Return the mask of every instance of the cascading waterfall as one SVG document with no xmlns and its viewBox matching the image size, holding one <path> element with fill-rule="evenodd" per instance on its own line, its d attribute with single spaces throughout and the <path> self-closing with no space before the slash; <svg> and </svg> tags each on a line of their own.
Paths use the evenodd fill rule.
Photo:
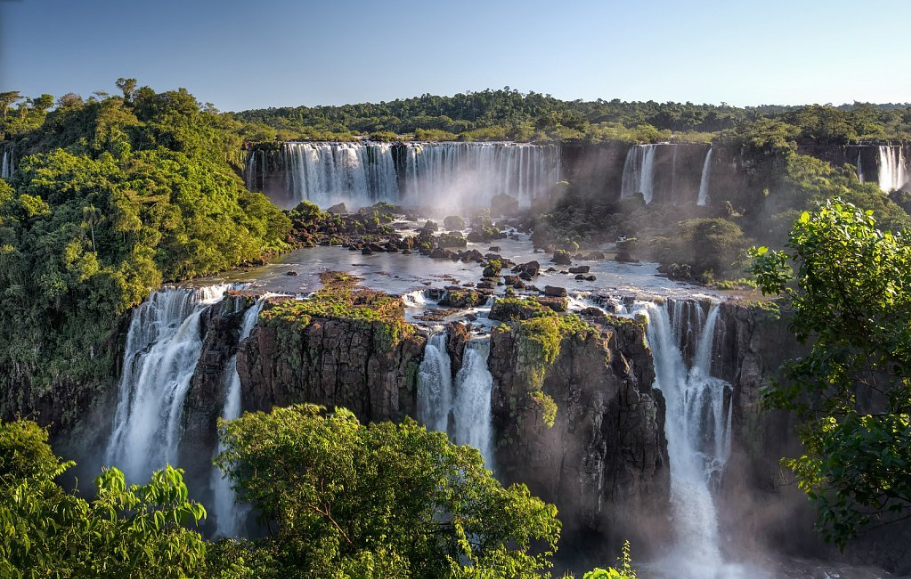
<svg viewBox="0 0 911 579">
<path fill-rule="evenodd" d="M 461 367 L 456 377 L 455 398 L 453 406 L 454 422 L 454 442 L 458 444 L 467 444 L 479 449 L 488 468 L 493 469 L 493 454 L 491 412 L 491 396 L 493 380 L 487 365 L 490 348 L 490 343 L 488 339 L 471 340 L 466 346 Z"/>
<path fill-rule="evenodd" d="M 371 205 L 380 201 L 397 202 L 399 197 L 397 178 L 392 152 L 393 144 L 383 143 L 286 143 L 284 147 L 285 163 L 289 169 L 291 190 L 296 200 L 307 200 L 322 206 L 343 202 L 360 206 Z"/>
<path fill-rule="evenodd" d="M 453 443 L 473 446 L 480 451 L 488 469 L 493 467 L 493 453 L 491 411 L 491 396 L 493 380 L 487 366 L 490 347 L 489 339 L 472 339 L 465 347 L 461 366 L 453 384 L 450 358 L 446 348 L 447 335 L 443 333 L 433 334 L 425 348 L 424 357 L 419 369 L 418 388 L 418 419 L 429 429 L 448 433 Z"/>
<path fill-rule="evenodd" d="M 642 193 L 645 203 L 651 203 L 653 194 L 653 187 L 655 172 L 654 161 L 658 145 L 653 144 L 633 145 L 629 150 L 624 165 L 621 184 L 621 199 L 630 197 L 637 193 Z"/>
<path fill-rule="evenodd" d="M 856 171 L 857 177 L 860 183 L 865 183 L 864 177 L 861 152 L 859 151 L 857 155 L 855 166 L 856 166 Z"/>
<path fill-rule="evenodd" d="M 450 357 L 446 347 L 447 335 L 444 331 L 431 336 L 424 350 L 424 356 L 419 368 L 418 382 L 417 409 L 418 417 L 422 424 L 432 431 L 448 432 L 449 418 L 452 408 L 452 399 L 453 389 Z"/>
<path fill-rule="evenodd" d="M 878 181 L 880 189 L 885 192 L 889 192 L 901 189 L 907 182 L 905 161 L 903 153 L 903 145 L 900 144 L 896 145 L 882 145 L 878 147 L 879 155 L 879 166 Z"/>
<path fill-rule="evenodd" d="M 224 475 L 218 467 L 213 467 L 212 476 L 213 500 L 217 536 L 226 537 L 238 537 L 248 510 L 236 504 L 236 493 L 229 478 Z M 241 414 L 241 389 L 240 376 L 236 369 L 237 357 L 236 352 L 227 366 L 227 385 L 222 412 L 222 418 L 229 421 L 237 419 Z M 248 338 L 256 324 L 265 302 L 265 298 L 261 298 L 246 310 L 242 323 L 238 343 Z M 223 443 L 219 441 L 216 455 L 225 450 Z"/>
<path fill-rule="evenodd" d="M 711 163 L 713 148 L 710 147 L 706 154 L 705 160 L 703 165 L 698 194 L 697 203 L 698 206 L 706 206 L 709 200 L 709 191 L 710 177 Z"/>
<path fill-rule="evenodd" d="M 14 169 L 14 154 L 10 147 L 8 147 L 3 150 L 2 160 L 0 160 L 0 178 L 5 179 L 11 179 Z"/>
<path fill-rule="evenodd" d="M 681 334 L 687 330 L 674 327 L 667 304 L 659 305 L 651 302 L 638 304 L 637 309 L 648 317 L 647 336 L 654 357 L 656 373 L 655 386 L 662 391 L 668 405 L 665 424 L 671 472 L 671 498 L 677 547 L 671 563 L 675 568 L 675 576 L 685 578 L 728 577 L 733 570 L 724 565 L 720 550 L 717 516 L 710 488 L 723 469 L 730 451 L 731 404 L 725 401 L 730 385 L 710 375 L 715 326 L 718 315 L 718 305 L 712 305 L 701 328 L 692 366 L 688 369 L 679 346 Z M 692 316 L 681 314 L 676 321 L 689 320 Z M 679 303 L 674 312 L 684 310 Z"/>
<path fill-rule="evenodd" d="M 106 463 L 121 468 L 131 484 L 145 481 L 153 471 L 175 463 L 179 439 L 179 427 L 184 399 L 198 361 L 203 343 L 200 327 L 200 316 L 208 306 L 220 300 L 228 286 L 214 286 L 200 289 L 166 289 L 155 292 L 133 312 L 128 335 L 113 430 L 105 455 Z"/>
<path fill-rule="evenodd" d="M 382 201 L 412 206 L 467 207 L 488 205 L 496 193 L 506 193 L 515 197 L 525 206 L 534 198 L 548 193 L 553 184 L 560 180 L 560 147 L 508 142 L 474 143 L 409 143 L 397 144 L 366 142 L 350 143 L 316 142 L 312 143 L 286 143 L 283 150 L 293 199 L 310 201 L 322 206 L 342 202 L 358 207 Z M 247 167 L 247 173 L 252 174 L 256 167 Z"/>
</svg>

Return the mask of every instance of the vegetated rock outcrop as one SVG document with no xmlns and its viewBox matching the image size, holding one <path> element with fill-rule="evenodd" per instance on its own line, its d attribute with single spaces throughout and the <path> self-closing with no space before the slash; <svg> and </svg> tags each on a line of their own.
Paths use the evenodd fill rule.
<svg viewBox="0 0 911 579">
<path fill-rule="evenodd" d="M 404 306 L 401 300 L 378 292 L 345 288 L 329 288 L 316 293 L 310 300 L 274 300 L 263 309 L 259 325 L 239 347 L 237 365 L 242 387 L 242 407 L 246 410 L 267 410 L 272 407 L 304 402 L 349 408 L 362 421 L 398 420 L 415 415 L 417 371 L 426 339 L 405 322 L 402 316 Z"/>
<path fill-rule="evenodd" d="M 496 465 L 499 475 L 508 482 L 525 482 L 533 493 L 557 505 L 565 528 L 563 544 L 571 549 L 580 548 L 594 535 L 602 538 L 590 541 L 600 550 L 625 538 L 656 537 L 648 522 L 656 517 L 665 518 L 669 499 L 670 475 L 664 427 L 665 406 L 662 394 L 652 388 L 655 373 L 650 350 L 645 343 L 644 327 L 637 322 L 610 317 L 602 320 L 604 325 L 585 322 L 576 316 L 560 316 L 538 304 L 528 304 L 537 312 L 537 316 L 515 315 L 516 323 L 493 331 L 489 367 L 495 383 L 492 399 L 492 412 L 497 438 Z"/>
</svg>

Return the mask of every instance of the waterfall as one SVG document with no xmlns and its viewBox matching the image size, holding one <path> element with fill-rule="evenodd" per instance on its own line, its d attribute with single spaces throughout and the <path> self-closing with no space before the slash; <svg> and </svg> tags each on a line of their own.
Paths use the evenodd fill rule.
<svg viewBox="0 0 911 579">
<path fill-rule="evenodd" d="M 12 146 L 4 147 L 2 158 L 0 161 L 0 178 L 9 180 L 12 176 L 14 171 L 14 153 L 12 150 Z"/>
<path fill-rule="evenodd" d="M 703 165 L 698 194 L 697 203 L 698 206 L 704 206 L 708 204 L 709 198 L 709 188 L 711 163 L 713 148 L 710 147 L 706 155 Z"/>
<path fill-rule="evenodd" d="M 288 170 L 291 195 L 295 200 L 308 200 L 322 206 L 342 202 L 355 206 L 370 205 L 380 201 L 412 206 L 487 207 L 495 194 L 506 193 L 517 198 L 523 206 L 528 206 L 533 198 L 549 193 L 553 184 L 560 180 L 560 147 L 508 142 L 468 143 L 457 142 L 392 144 L 367 142 L 349 143 L 286 143 L 283 149 Z"/>
<path fill-rule="evenodd" d="M 216 527 L 216 535 L 223 537 L 238 537 L 248 510 L 236 504 L 236 493 L 228 477 L 224 475 L 218 467 L 213 467 L 212 476 L 213 499 Z M 238 418 L 241 414 L 241 388 L 240 377 L 236 369 L 237 357 L 236 352 L 228 364 L 227 385 L 222 412 L 222 418 L 229 421 Z M 260 298 L 256 303 L 247 309 L 243 319 L 238 344 L 249 337 L 258 320 L 261 311 L 265 303 L 265 299 Z M 216 455 L 224 451 L 225 447 L 220 439 Z"/>
<path fill-rule="evenodd" d="M 145 481 L 153 471 L 175 463 L 179 438 L 179 428 L 184 398 L 196 367 L 203 343 L 199 319 L 206 307 L 220 300 L 228 286 L 215 286 L 201 289 L 166 289 L 155 292 L 133 312 L 128 334 L 112 435 L 105 453 L 105 463 L 121 468 L 131 484 Z"/>
<path fill-rule="evenodd" d="M 654 165 L 655 155 L 658 145 L 650 144 L 646 145 L 633 145 L 629 150 L 624 165 L 621 184 L 621 199 L 628 198 L 637 193 L 642 193 L 645 203 L 649 204 L 652 200 L 655 169 Z"/>
<path fill-rule="evenodd" d="M 419 368 L 417 402 L 418 406 L 417 411 L 419 420 L 427 429 L 442 432 L 448 432 L 449 416 L 452 410 L 452 384 L 451 361 L 446 347 L 447 339 L 447 334 L 443 332 L 432 335 L 424 351 L 424 356 Z"/>
<path fill-rule="evenodd" d="M 730 451 L 731 403 L 725 403 L 725 393 L 732 387 L 724 381 L 710 376 L 714 339 L 714 330 L 718 316 L 718 305 L 712 305 L 699 332 L 698 345 L 689 370 L 679 346 L 681 336 L 685 330 L 674 325 L 667 304 L 639 303 L 637 308 L 648 317 L 647 338 L 654 357 L 656 374 L 655 385 L 664 395 L 667 405 L 665 425 L 671 473 L 671 499 L 674 529 L 677 543 L 671 564 L 676 568 L 676 576 L 684 578 L 727 577 L 719 546 L 718 522 L 711 489 L 723 468 Z M 684 304 L 676 303 L 675 312 L 687 306 L 701 308 L 700 304 Z M 679 320 L 702 316 L 682 315 L 673 317 Z"/>
<path fill-rule="evenodd" d="M 471 340 L 465 347 L 461 367 L 458 372 L 453 386 L 451 363 L 446 347 L 447 335 L 443 333 L 433 334 L 425 348 L 424 357 L 419 368 L 418 389 L 418 418 L 428 429 L 448 433 L 454 444 L 471 445 L 480 451 L 488 468 L 492 468 L 493 458 L 491 411 L 491 396 L 493 380 L 487 365 L 490 347 L 489 339 Z"/>
<path fill-rule="evenodd" d="M 860 183 L 864 183 L 864 176 L 862 162 L 862 158 L 861 151 L 858 152 L 855 165 L 856 167 L 857 178 Z"/>
<path fill-rule="evenodd" d="M 453 405 L 454 423 L 454 441 L 458 444 L 468 444 L 480 450 L 488 469 L 493 469 L 493 454 L 491 412 L 491 395 L 493 380 L 487 365 L 490 348 L 489 340 L 471 340 L 466 346 L 461 367 L 456 377 L 455 400 Z"/>
<path fill-rule="evenodd" d="M 907 182 L 905 162 L 903 154 L 903 144 L 896 145 L 881 145 L 878 147 L 879 153 L 879 168 L 878 181 L 880 189 L 885 192 L 888 192 L 901 189 Z"/>
</svg>

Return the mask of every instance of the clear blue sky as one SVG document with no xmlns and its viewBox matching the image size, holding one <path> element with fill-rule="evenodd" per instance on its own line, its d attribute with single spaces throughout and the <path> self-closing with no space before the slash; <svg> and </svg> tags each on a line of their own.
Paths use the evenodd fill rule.
<svg viewBox="0 0 911 579">
<path fill-rule="evenodd" d="M 0 0 L 0 90 L 20 90 L 24 95 L 114 92 L 116 77 L 133 77 L 159 91 L 182 87 L 224 111 L 277 106 L 375 102 L 427 93 L 445 95 L 508 86 L 524 92 L 532 90 L 564 98 L 709 102 L 735 105 L 911 101 L 911 0 L 764 0 L 760 1 L 574 0 L 381 0 L 267 0 Z"/>
</svg>

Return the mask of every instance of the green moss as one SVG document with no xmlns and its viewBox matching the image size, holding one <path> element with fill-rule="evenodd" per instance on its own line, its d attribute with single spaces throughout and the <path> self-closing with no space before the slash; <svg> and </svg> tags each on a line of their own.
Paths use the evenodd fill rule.
<svg viewBox="0 0 911 579">
<path fill-rule="evenodd" d="M 535 300 L 508 298 L 498 298 L 495 300 L 490 313 L 490 319 L 505 321 L 509 322 L 514 321 L 527 320 L 537 317 L 550 315 L 552 311 Z"/>
<path fill-rule="evenodd" d="M 542 391 L 533 391 L 529 395 L 533 403 L 538 406 L 542 414 L 542 418 L 547 428 L 553 427 L 558 408 L 556 403 L 552 397 Z"/>
<path fill-rule="evenodd" d="M 402 339 L 412 334 L 415 329 L 403 319 L 404 305 L 400 299 L 383 293 L 369 290 L 360 290 L 356 291 L 342 287 L 336 287 L 318 291 L 308 300 L 286 300 L 269 304 L 260 315 L 261 323 L 266 326 L 292 328 L 298 332 L 309 325 L 314 318 L 344 321 L 359 327 L 371 329 L 377 347 L 382 351 L 389 351 Z"/>
<path fill-rule="evenodd" d="M 519 359 L 519 367 L 525 369 L 531 390 L 541 390 L 546 371 L 556 360 L 560 353 L 563 339 L 574 336 L 582 338 L 596 330 L 578 316 L 573 314 L 561 316 L 542 306 L 542 314 L 536 317 L 518 322 L 515 327 Z"/>
</svg>

